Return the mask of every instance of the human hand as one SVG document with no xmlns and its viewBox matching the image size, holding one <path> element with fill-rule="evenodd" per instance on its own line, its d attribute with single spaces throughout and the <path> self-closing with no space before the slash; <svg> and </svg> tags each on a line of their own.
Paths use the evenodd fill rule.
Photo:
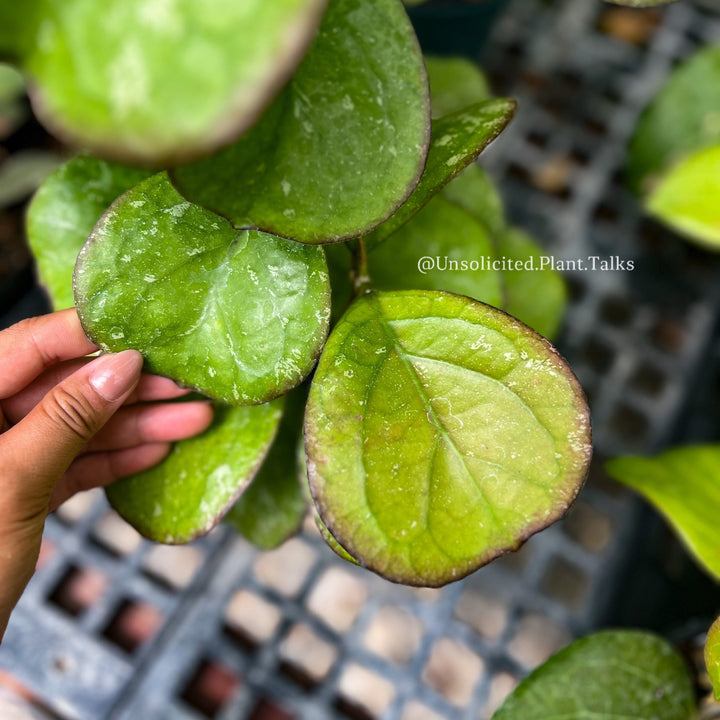
<svg viewBox="0 0 720 720">
<path fill-rule="evenodd" d="M 0 639 L 4 631 L 10 614 L 35 569 L 46 515 L 75 493 L 100 486 L 156 465 L 168 454 L 172 442 L 198 434 L 208 427 L 213 416 L 208 402 L 159 403 L 189 393 L 168 379 L 141 374 L 142 356 L 134 350 L 92 358 L 84 357 L 98 349 L 85 335 L 74 309 L 23 321 L 0 333 Z"/>
</svg>

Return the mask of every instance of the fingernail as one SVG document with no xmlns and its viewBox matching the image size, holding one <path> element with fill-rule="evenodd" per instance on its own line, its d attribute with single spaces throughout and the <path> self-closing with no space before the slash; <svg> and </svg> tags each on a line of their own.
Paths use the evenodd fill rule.
<svg viewBox="0 0 720 720">
<path fill-rule="evenodd" d="M 143 362 L 142 356 L 137 350 L 126 350 L 119 353 L 103 355 L 91 363 L 91 371 L 89 377 L 90 383 L 98 394 L 107 401 L 111 402 L 118 399 L 131 390 L 138 381 Z"/>
</svg>

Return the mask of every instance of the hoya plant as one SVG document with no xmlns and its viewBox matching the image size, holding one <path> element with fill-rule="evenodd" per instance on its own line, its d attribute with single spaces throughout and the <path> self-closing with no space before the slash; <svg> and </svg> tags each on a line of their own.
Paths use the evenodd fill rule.
<svg viewBox="0 0 720 720">
<path fill-rule="evenodd" d="M 0 43 L 26 75 L 36 113 L 51 129 L 85 149 L 45 181 L 28 210 L 28 233 L 42 280 L 56 308 L 74 306 L 89 337 L 104 351 L 140 350 L 148 371 L 167 376 L 216 402 L 215 422 L 203 436 L 177 443 L 163 464 L 108 488 L 109 501 L 140 533 L 157 542 L 184 543 L 208 531 L 224 517 L 260 547 L 275 547 L 299 528 L 310 495 L 322 533 L 337 552 L 393 581 L 434 587 L 461 578 L 563 516 L 584 482 L 591 454 L 589 412 L 577 379 L 546 338 L 558 330 L 565 288 L 557 274 L 504 271 L 476 262 L 503 256 L 517 259 L 518 267 L 541 252 L 530 238 L 506 224 L 499 195 L 474 160 L 511 120 L 515 102 L 489 96 L 483 76 L 467 61 L 424 59 L 400 0 L 289 0 L 265 4 L 214 0 L 212 13 L 200 0 L 152 4 L 114 0 L 104 10 L 108 34 L 90 32 L 96 15 L 89 0 L 56 4 L 38 1 L 19 8 L 2 4 Z M 430 271 L 417 261 L 424 258 L 476 261 L 470 273 Z"/>
<path fill-rule="evenodd" d="M 631 143 L 628 174 L 630 184 L 643 198 L 647 212 L 691 241 L 711 250 L 720 250 L 720 204 L 717 199 L 720 192 L 720 65 L 720 45 L 711 45 L 700 50 L 677 68 L 642 115 Z"/>
</svg>

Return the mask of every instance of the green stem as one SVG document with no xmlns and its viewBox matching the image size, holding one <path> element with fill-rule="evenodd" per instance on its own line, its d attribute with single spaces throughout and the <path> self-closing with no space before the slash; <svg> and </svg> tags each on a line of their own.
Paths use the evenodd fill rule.
<svg viewBox="0 0 720 720">
<path fill-rule="evenodd" d="M 353 263 L 351 273 L 351 278 L 354 296 L 356 298 L 364 294 L 371 292 L 372 288 L 368 269 L 367 256 L 367 249 L 364 238 L 359 238 L 355 243 L 352 251 L 353 255 Z"/>
</svg>

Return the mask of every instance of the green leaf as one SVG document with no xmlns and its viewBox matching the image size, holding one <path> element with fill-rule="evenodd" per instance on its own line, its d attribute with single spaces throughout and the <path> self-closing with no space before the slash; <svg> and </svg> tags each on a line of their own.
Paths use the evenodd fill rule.
<svg viewBox="0 0 720 720">
<path fill-rule="evenodd" d="M 490 177 L 478 164 L 474 163 L 464 170 L 443 189 L 442 194 L 449 200 L 462 207 L 473 215 L 496 237 L 506 230 L 507 226 L 502 198 Z"/>
<path fill-rule="evenodd" d="M 239 231 L 215 214 L 183 200 L 162 173 L 147 179 L 120 198 L 101 219 L 80 254 L 75 273 L 75 296 L 80 319 L 88 335 L 103 349 L 114 352 L 133 347 L 144 354 L 148 371 L 166 376 L 217 399 L 234 404 L 256 404 L 281 395 L 300 383 L 312 368 L 327 335 L 330 307 L 329 281 L 323 250 L 254 231 Z"/>
<path fill-rule="evenodd" d="M 299 388 L 286 396 L 283 417 L 276 437 L 261 468 L 246 491 L 239 498 L 226 517 L 226 521 L 253 544 L 267 550 L 277 547 L 299 530 L 308 505 L 298 479 L 298 462 L 297 449 L 301 436 L 306 394 Z"/>
<path fill-rule="evenodd" d="M 498 307 L 503 303 L 502 275 L 489 266 L 496 257 L 494 245 L 488 231 L 465 210 L 440 195 L 431 200 L 423 209 L 368 256 L 368 267 L 373 286 L 380 290 L 406 289 L 431 290 L 445 290 L 468 296 Z M 421 261 L 433 263 L 431 269 L 421 269 Z"/>
<path fill-rule="evenodd" d="M 713 686 L 715 698 L 720 701 L 720 617 L 713 625 L 709 631 L 705 651 L 705 660 L 707 669 Z"/>
<path fill-rule="evenodd" d="M 628 177 L 633 189 L 648 191 L 653 187 L 659 173 L 691 152 L 720 143 L 720 45 L 705 47 L 677 68 L 641 117 L 631 143 L 628 170 Z"/>
<path fill-rule="evenodd" d="M 309 482 L 320 516 L 341 545 L 361 564 L 391 580 L 413 585 L 438 586 L 458 579 L 507 551 L 517 549 L 528 537 L 560 518 L 574 499 L 586 475 L 591 452 L 588 410 L 580 387 L 568 366 L 545 340 L 514 319 L 493 308 L 464 297 L 439 291 L 370 292 L 354 303 L 332 332 L 313 379 L 305 420 Z"/>
<path fill-rule="evenodd" d="M 594 634 L 575 642 L 555 655 L 523 681 L 493 716 L 493 720 L 691 720 L 696 718 L 694 693 L 685 662 L 666 641 L 651 634 L 637 631 L 609 631 Z"/>
<path fill-rule="evenodd" d="M 517 229 L 509 228 L 497 237 L 497 255 L 507 260 L 521 263 L 521 270 L 507 270 L 502 273 L 505 293 L 505 298 L 502 308 L 507 312 L 520 320 L 548 339 L 553 339 L 557 334 L 561 325 L 567 301 L 567 287 L 562 275 L 552 268 L 542 266 L 543 251 L 527 234 Z M 528 262 L 532 263 L 533 270 L 524 269 Z"/>
<path fill-rule="evenodd" d="M 78 254 L 101 215 L 116 198 L 147 177 L 148 173 L 89 157 L 80 157 L 72 160 L 55 171 L 43 184 L 35 195 L 29 207 L 27 219 L 28 240 L 37 262 L 39 278 L 49 294 L 54 309 L 59 310 L 74 306 L 72 276 Z"/>
<path fill-rule="evenodd" d="M 672 449 L 654 458 L 632 457 L 615 458 L 606 464 L 607 472 L 614 478 L 639 492 L 655 506 L 668 520 L 690 551 L 704 568 L 716 579 L 720 579 L 720 535 L 717 520 L 720 515 L 720 445 L 696 445 Z"/>
<path fill-rule="evenodd" d="M 672 168 L 661 179 L 646 202 L 648 212 L 680 233 L 688 239 L 713 250 L 720 251 L 720 144 L 691 155 Z"/>
<path fill-rule="evenodd" d="M 23 31 L 33 42 L 23 41 L 19 50 L 21 66 L 33 81 L 32 99 L 35 112 L 52 131 L 108 157 L 157 166 L 197 157 L 228 143 L 249 128 L 297 67 L 319 23 L 325 0 L 274 0 L 270 2 L 237 2 L 233 0 L 107 0 L 100 16 L 95 0 L 42 1 L 34 3 L 36 12 L 20 9 L 18 15 L 25 13 Z"/>
<path fill-rule="evenodd" d="M 293 79 L 256 126 L 230 148 L 205 161 L 176 170 L 172 178 L 184 196 L 227 217 L 236 227 L 253 227 L 307 243 L 323 243 L 360 236 L 382 222 L 404 202 L 418 181 L 425 161 L 429 139 L 429 103 L 426 74 L 413 29 L 399 0 L 332 0 L 317 39 Z"/>
<path fill-rule="evenodd" d="M 543 250 L 526 234 L 520 230 L 506 227 L 502 199 L 489 178 L 478 165 L 473 165 L 458 176 L 443 190 L 443 196 L 465 209 L 490 230 L 495 242 L 495 251 L 499 259 L 520 263 L 520 269 L 502 269 L 503 300 L 500 307 L 549 339 L 553 339 L 560 328 L 567 300 L 567 290 L 562 275 L 551 267 L 543 267 Z"/>
<path fill-rule="evenodd" d="M 485 76 L 476 64 L 462 57 L 441 57 L 425 56 L 425 62 L 430 84 L 432 115 L 434 119 L 453 113 L 481 100 L 489 100 L 492 96 Z"/>
<path fill-rule="evenodd" d="M 496 99 L 476 104 L 433 122 L 432 139 L 426 167 L 420 183 L 406 203 L 389 219 L 367 236 L 368 249 L 373 249 L 407 222 L 455 177 L 473 161 L 491 141 L 495 139 L 509 123 L 516 109 L 516 102 L 506 99 Z"/>
<path fill-rule="evenodd" d="M 265 405 L 235 408 L 216 406 L 213 425 L 202 435 L 177 443 L 164 461 L 150 470 L 112 484 L 106 490 L 109 501 L 118 513 L 146 537 L 155 541 L 172 544 L 184 543 L 208 532 L 216 525 L 245 489 L 260 465 L 274 437 L 282 412 L 282 400 Z"/>
<path fill-rule="evenodd" d="M 505 229 L 501 202 L 497 193 L 478 166 L 471 166 L 454 180 L 416 215 L 369 255 L 368 265 L 373 284 L 377 289 L 426 289 L 445 290 L 465 295 L 503 309 L 548 338 L 552 338 L 560 327 L 566 303 L 567 291 L 562 275 L 550 267 L 542 267 L 542 250 L 524 233 L 515 229 Z M 494 237 L 487 231 L 484 219 L 501 228 Z M 508 261 L 520 263 L 519 269 L 504 269 Z M 432 269 L 421 270 L 418 264 L 423 261 L 432 263 Z M 464 182 L 465 174 L 470 172 L 471 182 Z M 453 187 L 461 181 L 463 185 L 459 188 Z M 504 264 L 492 265 L 497 261 Z"/>
</svg>

